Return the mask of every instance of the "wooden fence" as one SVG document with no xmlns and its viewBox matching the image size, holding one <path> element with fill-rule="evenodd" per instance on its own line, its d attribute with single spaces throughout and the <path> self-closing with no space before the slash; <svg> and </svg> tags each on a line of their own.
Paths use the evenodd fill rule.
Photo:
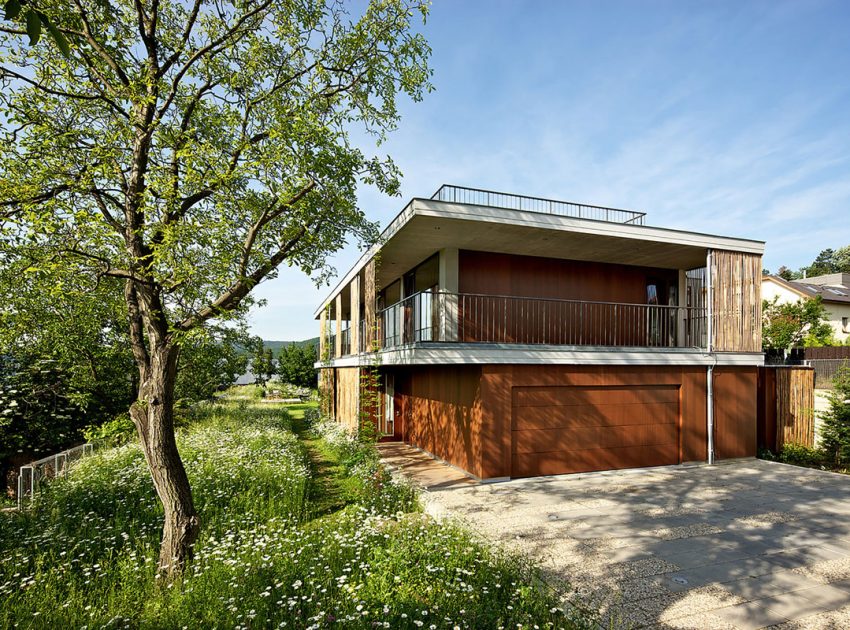
<svg viewBox="0 0 850 630">
<path fill-rule="evenodd" d="M 814 370 L 807 366 L 767 366 L 759 368 L 757 440 L 758 447 L 768 449 L 776 454 L 788 442 L 813 447 L 815 442 L 814 429 Z"/>
</svg>

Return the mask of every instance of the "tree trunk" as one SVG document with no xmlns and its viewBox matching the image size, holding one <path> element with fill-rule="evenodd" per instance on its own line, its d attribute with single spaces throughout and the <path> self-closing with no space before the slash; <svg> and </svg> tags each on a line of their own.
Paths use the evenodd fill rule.
<svg viewBox="0 0 850 630">
<path fill-rule="evenodd" d="M 178 349 L 169 341 L 149 349 L 143 365 L 139 365 L 140 379 L 137 399 L 131 407 L 130 413 L 138 432 L 153 482 L 164 509 L 165 520 L 163 529 L 159 562 L 159 574 L 172 579 L 180 574 L 191 554 L 192 546 L 199 532 L 200 522 L 194 507 L 192 494 L 187 475 L 177 449 L 174 430 L 174 389 L 176 376 Z"/>
</svg>

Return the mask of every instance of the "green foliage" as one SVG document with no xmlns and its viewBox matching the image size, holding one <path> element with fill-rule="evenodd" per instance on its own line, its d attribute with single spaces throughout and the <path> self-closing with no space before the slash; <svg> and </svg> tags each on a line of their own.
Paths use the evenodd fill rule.
<svg viewBox="0 0 850 630">
<path fill-rule="evenodd" d="M 258 337 L 253 342 L 251 357 L 251 370 L 257 382 L 261 387 L 265 387 L 266 384 L 276 372 L 276 366 L 272 350 L 265 347 L 262 339 Z"/>
<path fill-rule="evenodd" d="M 824 453 L 821 449 L 809 447 L 801 444 L 791 443 L 785 443 L 778 456 L 778 461 L 799 466 L 814 467 L 820 466 L 824 460 Z"/>
<path fill-rule="evenodd" d="M 823 415 L 822 444 L 830 462 L 838 466 L 847 466 L 850 461 L 850 367 L 841 367 L 833 380 L 834 388 L 829 394 L 829 410 Z"/>
<path fill-rule="evenodd" d="M 86 415 L 67 376 L 55 362 L 32 357 L 21 357 L 17 360 L 0 356 L 0 475 L 5 478 L 10 459 L 17 455 L 25 455 L 32 460 L 62 449 L 72 444 L 82 442 L 82 431 L 87 423 Z"/>
<path fill-rule="evenodd" d="M 50 36 L 61 53 L 67 58 L 70 54 L 70 47 L 67 39 L 60 28 L 42 11 L 31 6 L 27 0 L 7 0 L 4 7 L 4 20 L 23 23 L 26 31 L 18 31 L 18 34 L 27 34 L 30 46 L 36 45 L 40 39 L 42 26 L 47 29 Z"/>
<path fill-rule="evenodd" d="M 819 253 L 810 266 L 804 268 L 807 276 L 816 276 L 835 273 L 839 270 L 835 260 L 835 256 L 836 252 L 831 248 L 827 248 Z"/>
<path fill-rule="evenodd" d="M 100 451 L 76 465 L 68 479 L 50 484 L 33 510 L 19 514 L 0 513 L 0 627 L 104 627 L 163 628 L 198 627 L 338 627 L 370 629 L 376 627 L 411 628 L 434 623 L 444 627 L 480 628 L 513 627 L 593 627 L 589 620 L 563 615 L 555 598 L 540 585 L 536 568 L 519 558 L 486 549 L 474 535 L 453 524 L 438 524 L 418 512 L 403 514 L 406 505 L 392 500 L 349 506 L 327 516 L 312 518 L 306 500 L 312 474 L 304 450 L 290 429 L 290 421 L 280 405 L 200 405 L 192 424 L 177 435 L 205 527 L 197 543 L 192 568 L 174 588 L 161 588 L 154 577 L 161 510 L 137 443 Z"/>
<path fill-rule="evenodd" d="M 277 374 L 283 381 L 300 387 L 315 388 L 318 384 L 318 373 L 314 366 L 318 359 L 317 354 L 317 347 L 313 345 L 300 345 L 291 344 L 281 348 L 277 362 Z"/>
<path fill-rule="evenodd" d="M 807 338 L 811 338 L 812 342 L 825 346 L 833 334 L 831 326 L 825 320 L 826 310 L 822 302 L 822 297 L 802 300 L 795 303 L 779 303 L 777 297 L 770 301 L 763 300 L 763 349 L 779 349 L 783 350 L 798 346 Z"/>
<path fill-rule="evenodd" d="M 247 370 L 248 358 L 239 352 L 239 344 L 243 343 L 248 334 L 239 329 L 219 327 L 209 327 L 197 331 L 193 337 L 184 341 L 181 347 L 175 393 L 177 399 L 194 402 L 211 399 L 215 393 L 232 385 Z"/>
<path fill-rule="evenodd" d="M 120 446 L 129 442 L 136 436 L 136 429 L 128 413 L 122 413 L 104 423 L 87 427 L 83 433 L 85 440 L 93 444 L 99 448 Z"/>
</svg>

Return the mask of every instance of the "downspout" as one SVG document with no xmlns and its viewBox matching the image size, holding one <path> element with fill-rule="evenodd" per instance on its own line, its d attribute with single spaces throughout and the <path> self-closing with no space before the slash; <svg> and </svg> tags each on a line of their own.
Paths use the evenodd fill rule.
<svg viewBox="0 0 850 630">
<path fill-rule="evenodd" d="M 708 367 L 707 372 L 707 457 L 709 466 L 714 464 L 714 411 L 713 372 L 716 358 Z M 707 252 L 706 275 L 707 326 L 706 350 L 709 358 L 714 358 L 712 350 L 713 320 L 712 252 L 711 248 Z"/>
</svg>

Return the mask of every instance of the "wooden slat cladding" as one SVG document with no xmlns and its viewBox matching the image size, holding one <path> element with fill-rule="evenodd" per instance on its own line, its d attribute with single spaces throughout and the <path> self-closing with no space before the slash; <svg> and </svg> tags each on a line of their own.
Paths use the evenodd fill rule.
<svg viewBox="0 0 850 630">
<path fill-rule="evenodd" d="M 543 474 L 556 474 L 639 466 L 653 466 L 679 463 L 679 387 L 674 385 L 632 385 L 608 387 L 602 386 L 589 387 L 575 386 L 515 388 L 513 399 L 512 477 L 522 477 Z"/>
<path fill-rule="evenodd" d="M 360 380 L 360 369 L 356 367 L 349 368 L 336 368 L 335 419 L 350 428 L 355 429 L 359 424 Z"/>
<path fill-rule="evenodd" d="M 776 441 L 776 448 L 777 452 L 786 444 L 792 443 L 804 445 L 810 447 L 814 447 L 814 369 L 807 367 L 789 367 L 776 370 Z"/>
<path fill-rule="evenodd" d="M 760 255 L 723 251 L 713 251 L 711 256 L 713 332 L 712 348 L 719 351 L 754 352 L 762 352 L 761 339 L 761 294 L 762 260 Z"/>
<path fill-rule="evenodd" d="M 756 446 L 757 390 L 758 368 L 754 367 L 740 368 L 723 367 L 714 369 L 714 419 L 715 455 L 718 460 L 731 458 L 752 457 L 756 455 Z"/>
<path fill-rule="evenodd" d="M 481 400 L 480 396 L 481 368 L 476 366 L 435 366 L 414 368 L 395 372 L 395 389 L 403 400 L 404 414 L 405 440 L 477 476 L 481 476 L 481 454 L 483 446 L 481 439 Z"/>
<path fill-rule="evenodd" d="M 320 409 L 322 414 L 327 417 L 335 418 L 335 403 L 336 399 L 335 386 L 335 379 L 336 373 L 334 368 L 323 368 L 319 370 L 319 390 L 321 405 Z"/>
</svg>

